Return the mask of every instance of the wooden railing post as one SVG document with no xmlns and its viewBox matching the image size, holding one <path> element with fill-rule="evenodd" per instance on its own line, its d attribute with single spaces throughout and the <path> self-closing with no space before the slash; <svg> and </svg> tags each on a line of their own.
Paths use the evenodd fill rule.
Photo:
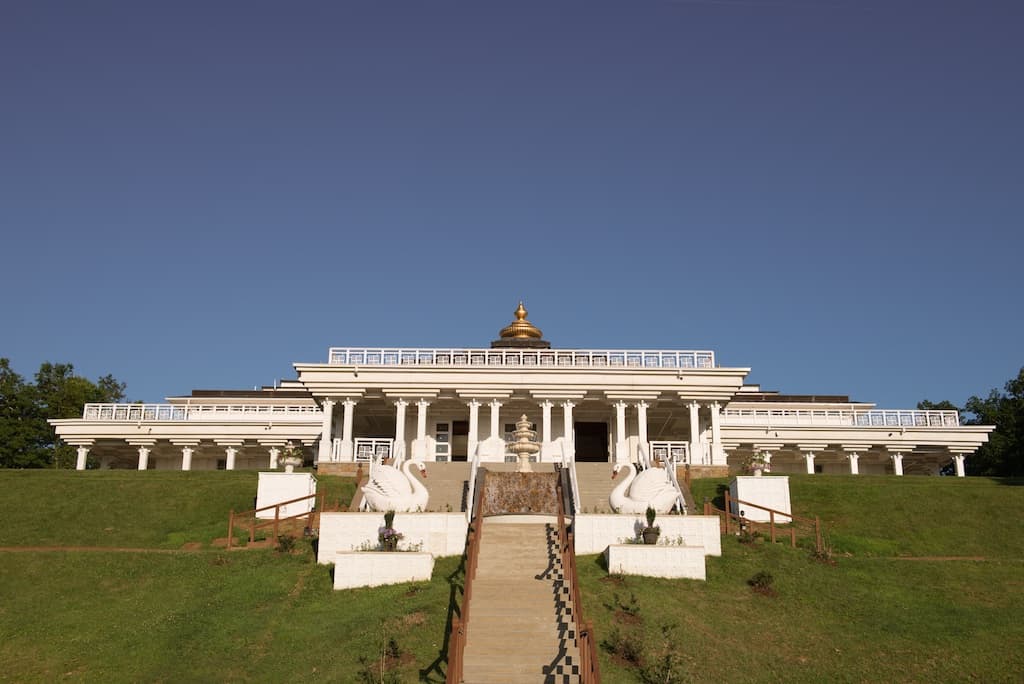
<svg viewBox="0 0 1024 684">
<path fill-rule="evenodd" d="M 769 513 L 770 519 L 769 523 L 770 529 L 770 540 L 773 545 L 776 541 L 775 514 L 773 510 L 770 510 Z"/>
<path fill-rule="evenodd" d="M 273 529 L 273 538 L 276 542 L 279 536 L 279 528 L 280 510 L 280 506 L 275 506 L 275 513 Z"/>
<path fill-rule="evenodd" d="M 256 516 L 253 512 L 252 519 L 250 525 L 250 535 L 249 542 L 251 543 L 255 541 L 256 525 Z"/>
<path fill-rule="evenodd" d="M 816 546 L 816 551 L 820 554 L 823 550 L 823 546 L 821 530 L 820 525 L 820 520 L 818 516 L 815 516 L 815 524 Z"/>
<path fill-rule="evenodd" d="M 229 524 L 227 540 L 227 549 L 230 550 L 232 546 L 233 542 L 234 513 L 232 508 L 229 515 Z"/>
<path fill-rule="evenodd" d="M 730 534 L 730 519 L 731 515 L 730 494 L 729 490 L 724 491 L 725 517 L 725 534 L 728 535 Z"/>
</svg>

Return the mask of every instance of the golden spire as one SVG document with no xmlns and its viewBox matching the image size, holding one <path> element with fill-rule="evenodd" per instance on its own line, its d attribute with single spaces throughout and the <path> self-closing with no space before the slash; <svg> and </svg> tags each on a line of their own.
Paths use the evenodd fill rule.
<svg viewBox="0 0 1024 684">
<path fill-rule="evenodd" d="M 509 338 L 525 338 L 542 339 L 542 331 L 526 320 L 527 312 L 521 300 L 515 312 L 516 320 L 500 331 L 500 338 L 504 339 Z"/>
</svg>

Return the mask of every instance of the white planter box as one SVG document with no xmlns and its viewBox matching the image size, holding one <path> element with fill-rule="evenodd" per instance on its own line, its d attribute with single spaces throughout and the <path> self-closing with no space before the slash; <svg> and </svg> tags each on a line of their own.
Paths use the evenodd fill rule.
<svg viewBox="0 0 1024 684">
<path fill-rule="evenodd" d="M 637 575 L 666 578 L 685 578 L 706 580 L 705 554 L 701 548 L 682 546 L 667 546 L 627 544 L 623 545 L 616 544 L 608 547 L 606 554 L 609 574 Z"/>
<path fill-rule="evenodd" d="M 461 555 L 464 551 L 467 532 L 467 521 L 464 513 L 412 513 L 398 512 L 392 526 L 405 536 L 401 543 L 403 547 L 419 544 L 421 550 L 437 557 Z M 324 564 L 335 562 L 335 554 L 344 551 L 354 551 L 367 542 L 377 544 L 378 530 L 383 524 L 383 513 L 343 512 L 325 512 L 320 514 L 320 525 L 318 547 L 318 562 Z"/>
<path fill-rule="evenodd" d="M 574 519 L 574 549 L 577 554 L 604 553 L 609 545 L 622 544 L 625 539 L 632 539 L 647 525 L 643 515 L 608 514 L 577 514 Z M 705 555 L 721 556 L 720 522 L 717 516 L 689 515 L 659 515 L 654 523 L 661 528 L 661 540 L 681 538 L 686 547 L 699 547 Z"/>
<path fill-rule="evenodd" d="M 369 587 L 418 581 L 429 581 L 433 568 L 434 562 L 432 554 L 421 552 L 367 552 L 339 551 L 336 555 L 334 575 L 334 589 L 343 589 L 359 587 Z"/>
</svg>

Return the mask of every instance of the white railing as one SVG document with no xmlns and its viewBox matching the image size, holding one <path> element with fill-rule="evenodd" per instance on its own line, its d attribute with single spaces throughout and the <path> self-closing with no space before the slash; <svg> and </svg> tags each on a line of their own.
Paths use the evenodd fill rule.
<svg viewBox="0 0 1024 684">
<path fill-rule="evenodd" d="M 476 482 L 480 464 L 480 453 L 478 447 L 472 455 L 472 459 L 468 485 L 466 508 L 467 521 L 472 523 L 474 509 Z"/>
<path fill-rule="evenodd" d="M 394 447 L 394 440 L 389 438 L 354 438 L 353 460 L 357 462 L 366 462 L 371 463 L 371 471 L 374 464 L 378 465 L 392 456 Z"/>
<path fill-rule="evenodd" d="M 573 498 L 574 514 L 579 513 L 582 505 L 575 464 L 575 459 L 574 455 L 565 449 L 566 442 L 563 440 L 558 442 L 561 453 L 561 460 L 563 467 L 567 467 L 569 471 L 571 488 L 571 493 Z"/>
<path fill-rule="evenodd" d="M 836 409 L 744 409 L 725 409 L 721 419 L 723 425 L 742 426 L 754 425 L 759 426 L 804 426 L 891 427 L 959 427 L 959 415 L 957 411 L 945 410 L 867 410 L 863 411 Z"/>
<path fill-rule="evenodd" d="M 684 515 L 688 514 L 684 498 L 681 487 L 678 481 L 675 462 L 671 460 L 670 456 L 666 455 L 662 462 L 663 467 L 667 472 L 670 481 L 675 490 L 677 496 L 675 505 L 680 513 Z"/>
<path fill-rule="evenodd" d="M 299 418 L 320 421 L 323 417 L 319 407 L 311 405 L 223 404 L 113 404 L 91 403 L 85 405 L 83 411 L 83 420 L 123 422 L 146 421 L 245 420 L 280 418 L 294 419 Z"/>
<path fill-rule="evenodd" d="M 506 349 L 369 348 L 331 347 L 329 351 L 329 365 L 377 366 L 506 367 L 585 367 L 651 369 L 682 368 L 715 368 L 715 352 L 704 350 L 530 350 Z"/>
<path fill-rule="evenodd" d="M 683 441 L 650 441 L 651 455 L 656 462 L 664 462 L 666 458 L 671 460 L 673 466 L 681 464 L 685 465 L 691 463 L 690 455 L 689 442 Z"/>
</svg>

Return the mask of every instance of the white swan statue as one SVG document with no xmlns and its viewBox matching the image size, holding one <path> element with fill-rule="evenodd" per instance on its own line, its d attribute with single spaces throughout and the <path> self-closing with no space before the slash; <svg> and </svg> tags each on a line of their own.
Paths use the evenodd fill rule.
<svg viewBox="0 0 1024 684">
<path fill-rule="evenodd" d="M 637 476 L 635 467 L 631 464 L 619 464 L 613 468 L 612 479 L 616 477 L 619 471 L 625 468 L 629 470 L 628 476 L 612 490 L 609 496 L 610 505 L 616 512 L 624 514 L 643 514 L 649 506 L 659 513 L 667 513 L 675 503 L 678 495 L 664 469 L 660 468 L 647 468 Z"/>
<path fill-rule="evenodd" d="M 384 512 L 391 510 L 398 512 L 406 512 L 425 511 L 430 494 L 425 487 L 410 471 L 410 467 L 415 463 L 422 477 L 426 478 L 426 469 L 421 461 L 408 460 L 404 462 L 400 469 L 393 466 L 384 465 L 376 466 L 369 482 L 361 488 L 365 499 L 371 509 Z"/>
</svg>

